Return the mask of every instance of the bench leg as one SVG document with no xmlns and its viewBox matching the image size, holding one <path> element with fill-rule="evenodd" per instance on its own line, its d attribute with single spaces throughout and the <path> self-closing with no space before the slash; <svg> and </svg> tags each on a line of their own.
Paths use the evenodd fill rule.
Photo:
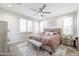
<svg viewBox="0 0 79 59">
<path fill-rule="evenodd" d="M 40 50 L 38 46 L 37 48 L 38 52 Z"/>
</svg>

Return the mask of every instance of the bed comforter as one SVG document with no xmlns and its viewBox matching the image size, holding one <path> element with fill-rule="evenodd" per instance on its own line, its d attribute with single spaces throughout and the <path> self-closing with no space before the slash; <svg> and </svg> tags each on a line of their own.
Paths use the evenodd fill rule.
<svg viewBox="0 0 79 59">
<path fill-rule="evenodd" d="M 60 35 L 58 34 L 54 35 L 34 35 L 29 38 L 34 39 L 43 43 L 43 45 L 50 47 L 52 49 L 53 49 L 57 48 L 60 43 Z"/>
</svg>

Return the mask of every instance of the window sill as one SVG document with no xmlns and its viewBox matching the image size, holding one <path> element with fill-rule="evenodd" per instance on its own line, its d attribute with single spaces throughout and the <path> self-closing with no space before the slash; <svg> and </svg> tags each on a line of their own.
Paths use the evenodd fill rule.
<svg viewBox="0 0 79 59">
<path fill-rule="evenodd" d="M 34 32 L 20 32 L 20 34 L 25 34 L 32 33 Z"/>
</svg>

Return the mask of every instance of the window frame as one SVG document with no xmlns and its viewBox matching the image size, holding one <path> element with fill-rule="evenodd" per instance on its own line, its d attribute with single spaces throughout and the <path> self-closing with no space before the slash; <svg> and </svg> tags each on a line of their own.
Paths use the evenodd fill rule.
<svg viewBox="0 0 79 59">
<path fill-rule="evenodd" d="M 33 21 L 32 20 L 28 20 L 24 18 L 20 18 L 19 21 L 20 33 L 29 33 L 27 32 L 32 33 L 33 31 Z M 22 32 L 21 30 L 21 28 L 20 25 L 21 27 L 20 23 L 20 19 L 26 20 L 26 31 Z M 28 31 L 28 21 L 31 21 L 32 23 L 32 31 Z"/>
<path fill-rule="evenodd" d="M 74 34 L 73 33 L 73 16 L 71 15 L 65 15 L 67 16 L 63 16 L 63 32 L 66 36 L 67 35 L 70 33 L 65 34 L 64 29 L 65 28 L 64 25 L 67 26 L 69 25 L 65 25 L 64 22 L 64 18 L 67 17 L 71 17 L 72 19 L 72 24 L 68 26 L 71 26 L 71 31 L 70 35 Z"/>
</svg>

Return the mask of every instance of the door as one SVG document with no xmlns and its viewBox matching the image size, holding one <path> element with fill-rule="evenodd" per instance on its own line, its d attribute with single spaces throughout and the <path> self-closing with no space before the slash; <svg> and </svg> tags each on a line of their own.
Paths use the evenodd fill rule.
<svg viewBox="0 0 79 59">
<path fill-rule="evenodd" d="M 0 21 L 0 53 L 6 53 L 7 43 L 7 22 Z"/>
</svg>

